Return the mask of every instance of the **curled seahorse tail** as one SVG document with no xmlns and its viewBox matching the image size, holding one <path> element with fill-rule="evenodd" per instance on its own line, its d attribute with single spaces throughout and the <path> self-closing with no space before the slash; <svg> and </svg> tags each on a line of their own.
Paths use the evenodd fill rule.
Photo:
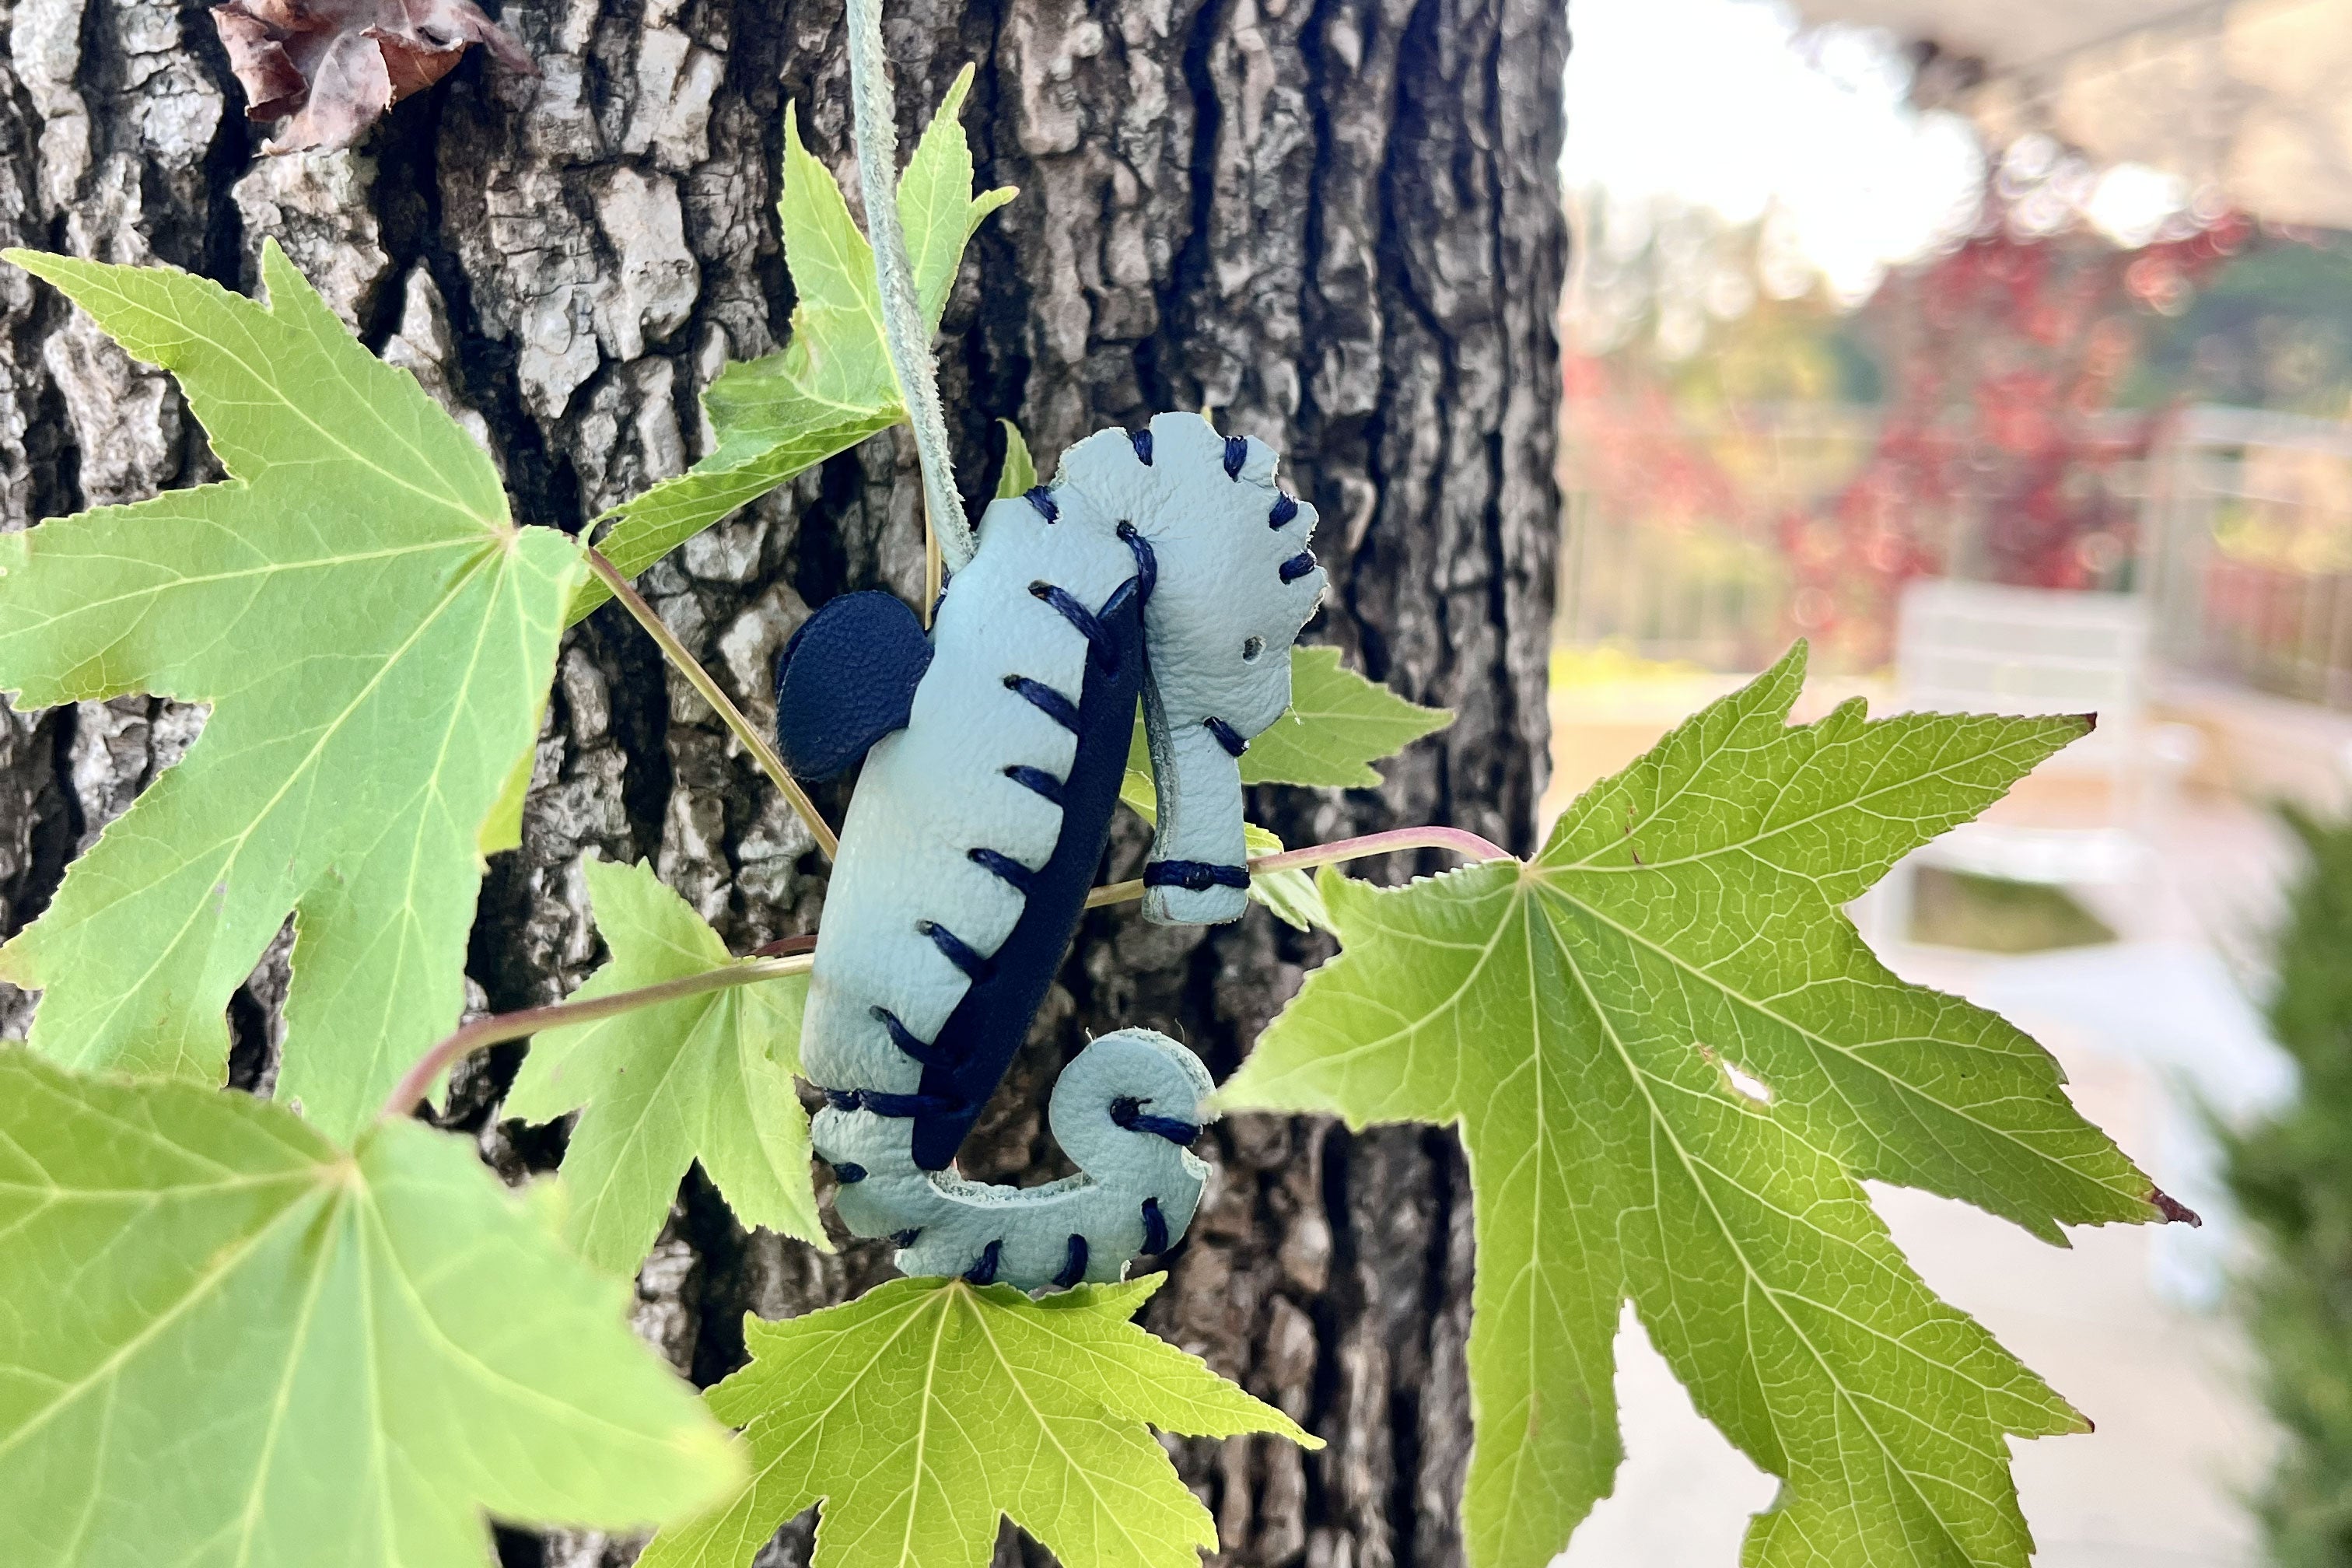
<svg viewBox="0 0 2352 1568">
<path fill-rule="evenodd" d="M 912 1161 L 909 1121 L 864 1109 L 827 1106 L 812 1126 L 816 1148 L 845 1178 L 835 1205 L 856 1234 L 891 1237 L 899 1243 L 898 1266 L 911 1275 L 954 1275 L 1034 1289 L 1118 1279 L 1133 1257 L 1169 1250 L 1181 1237 L 1196 1209 L 1209 1168 L 1184 1147 L 1198 1135 L 1212 1079 L 1194 1053 L 1156 1031 L 1130 1027 L 1099 1037 L 1080 1051 L 1057 1079 L 1049 1106 L 1049 1127 L 1056 1142 L 1082 1169 L 1117 1172 L 1107 1180 L 1085 1173 L 1027 1188 L 970 1182 L 950 1172 L 922 1172 Z"/>
</svg>

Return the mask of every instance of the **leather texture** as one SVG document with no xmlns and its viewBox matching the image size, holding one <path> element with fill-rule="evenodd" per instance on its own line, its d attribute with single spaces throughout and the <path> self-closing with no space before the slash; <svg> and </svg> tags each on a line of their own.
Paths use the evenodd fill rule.
<svg viewBox="0 0 2352 1568">
<path fill-rule="evenodd" d="M 1017 1053 L 1075 933 L 1108 842 L 1145 673 L 1142 607 L 1136 594 L 1128 593 L 1123 605 L 1106 620 L 1118 656 L 1087 661 L 1072 764 L 1063 785 L 1062 823 L 1052 855 L 1030 876 L 1023 910 L 1003 943 L 989 957 L 987 972 L 969 986 L 936 1038 L 950 1061 L 925 1068 L 919 1092 L 955 1100 L 959 1108 L 914 1118 L 912 1151 L 917 1166 L 932 1171 L 947 1167 Z"/>
<path fill-rule="evenodd" d="M 785 652 L 779 680 L 779 722 L 814 759 L 865 755 L 826 899 L 803 1026 L 803 1067 L 829 1099 L 811 1128 L 815 1147 L 842 1177 L 835 1209 L 856 1234 L 898 1237 L 902 1268 L 1042 1287 L 1119 1279 L 1134 1255 L 1174 1245 L 1196 1205 L 1205 1168 L 1185 1151 L 1211 1084 L 1196 1057 L 1161 1034 L 1129 1028 L 1090 1043 L 1056 1082 L 1050 1126 L 1082 1175 L 1029 1189 L 972 1184 L 952 1174 L 951 1156 L 1018 1048 L 1066 952 L 1106 843 L 1139 687 L 1160 793 L 1144 916 L 1167 924 L 1233 921 L 1246 906 L 1238 746 L 1277 720 L 1289 704 L 1288 649 L 1323 592 L 1324 573 L 1301 567 L 1317 514 L 1275 488 L 1276 456 L 1260 442 L 1221 437 L 1198 415 L 1161 415 L 1143 432 L 1099 432 L 1066 452 L 1050 486 L 988 507 L 973 560 L 948 585 L 919 666 L 893 615 L 864 609 L 883 645 L 864 655 L 835 651 L 862 622 L 820 610 Z M 824 691 L 863 677 L 860 657 L 882 672 L 916 676 L 902 723 L 875 736 L 891 704 Z M 840 733 L 810 733 L 830 713 Z"/>
<path fill-rule="evenodd" d="M 932 647 L 914 613 L 892 594 L 868 591 L 843 595 L 828 602 L 796 630 L 779 660 L 775 685 L 777 741 L 782 758 L 796 777 L 819 782 L 835 777 L 856 764 L 879 738 L 906 727 L 916 690 L 932 658 Z"/>
</svg>

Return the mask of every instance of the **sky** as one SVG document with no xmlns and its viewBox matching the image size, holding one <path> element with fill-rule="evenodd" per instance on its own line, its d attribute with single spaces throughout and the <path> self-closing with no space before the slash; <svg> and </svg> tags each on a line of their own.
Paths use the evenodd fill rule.
<svg viewBox="0 0 2352 1568">
<path fill-rule="evenodd" d="M 1573 43 L 1567 73 L 1568 138 L 1562 163 L 1570 189 L 1600 187 L 1612 203 L 1654 196 L 1712 208 L 1737 224 L 1773 215 L 1778 239 L 1818 270 L 1836 297 L 1853 303 L 1868 295 L 1888 267 L 1918 256 L 1973 220 L 1981 180 L 1981 158 L 1973 132 L 1957 115 L 1916 110 L 1906 103 L 1908 67 L 1886 34 L 1841 26 L 1801 34 L 1791 9 L 1775 0 L 1574 0 L 1570 12 Z"/>
</svg>

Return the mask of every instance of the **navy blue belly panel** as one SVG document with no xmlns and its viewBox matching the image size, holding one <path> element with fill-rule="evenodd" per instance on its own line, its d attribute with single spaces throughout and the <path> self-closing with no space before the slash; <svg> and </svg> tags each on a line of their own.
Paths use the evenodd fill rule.
<svg viewBox="0 0 2352 1568">
<path fill-rule="evenodd" d="M 1075 760 L 1061 789 L 1062 826 L 1051 857 L 1029 879 L 1024 910 L 1011 932 L 974 979 L 934 1041 L 934 1065 L 925 1067 L 919 1092 L 951 1102 L 955 1109 L 924 1113 L 914 1118 L 912 1152 L 919 1169 L 937 1171 L 948 1166 L 1019 1049 L 1070 944 L 1105 850 L 1125 771 L 1130 736 L 1146 672 L 1141 595 L 1130 580 L 1099 613 L 1114 658 L 1090 656 L 1077 709 Z"/>
</svg>

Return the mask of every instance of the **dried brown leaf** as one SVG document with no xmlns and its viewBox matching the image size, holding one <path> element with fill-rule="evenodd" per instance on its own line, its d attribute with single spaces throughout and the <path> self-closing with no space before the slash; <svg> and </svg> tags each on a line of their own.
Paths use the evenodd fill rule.
<svg viewBox="0 0 2352 1568">
<path fill-rule="evenodd" d="M 272 153 L 348 146 L 394 103 L 436 82 L 454 68 L 470 44 L 482 44 L 503 66 L 534 75 L 537 68 L 517 40 L 470 0 L 226 0 L 211 11 L 233 69 L 248 96 L 248 119 L 288 121 L 264 151 Z"/>
</svg>

